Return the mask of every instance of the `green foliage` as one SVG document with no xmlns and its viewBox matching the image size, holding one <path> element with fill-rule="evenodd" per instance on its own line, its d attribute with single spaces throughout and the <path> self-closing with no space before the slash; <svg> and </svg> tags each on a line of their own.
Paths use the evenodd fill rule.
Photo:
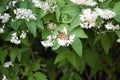
<svg viewBox="0 0 120 80">
<path fill-rule="evenodd" d="M 120 26 L 120 2 L 117 0 L 104 0 L 104 2 L 99 2 L 99 0 L 92 0 L 97 2 L 96 6 L 88 6 L 88 4 L 84 5 L 84 4 L 73 3 L 72 0 L 40 0 L 42 7 L 35 4 L 33 0 L 1 0 L 0 5 L 0 80 L 2 80 L 5 75 L 8 80 L 119 80 L 120 66 L 120 40 L 119 42 L 120 36 L 120 29 L 115 29 L 116 25 Z M 96 7 L 106 10 L 110 10 L 115 12 L 115 17 L 108 19 L 103 18 L 99 15 L 95 21 L 93 20 L 96 15 L 92 16 L 92 13 L 94 13 Z M 85 13 L 82 11 L 86 9 L 92 9 L 91 13 L 86 14 L 87 18 L 82 16 L 83 20 L 79 17 Z M 23 13 L 13 11 L 19 8 L 23 9 Z M 106 28 L 105 24 L 109 23 L 113 23 L 112 30 L 110 25 Z M 6 13 L 10 15 L 8 21 L 5 15 Z M 33 15 L 36 19 L 32 19 Z M 84 22 L 84 26 L 80 25 Z M 89 28 L 85 28 L 85 26 L 89 26 Z M 111 16 L 109 12 L 108 17 Z M 91 25 L 92 21 L 95 23 Z M 26 10 L 24 13 L 24 8 Z M 88 15 L 91 14 L 91 16 Z M 73 0 L 76 1 L 78 0 Z M 106 15 L 101 15 L 104 16 Z"/>
</svg>

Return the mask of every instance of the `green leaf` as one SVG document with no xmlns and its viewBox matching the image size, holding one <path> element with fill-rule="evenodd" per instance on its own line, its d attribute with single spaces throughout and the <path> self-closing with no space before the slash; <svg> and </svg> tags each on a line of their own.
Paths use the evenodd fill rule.
<svg viewBox="0 0 120 80">
<path fill-rule="evenodd" d="M 28 80 L 33 80 L 37 80 L 33 78 L 35 77 L 32 76 L 29 76 Z"/>
<path fill-rule="evenodd" d="M 73 5 L 67 5 L 63 8 L 62 9 L 62 13 L 64 13 L 68 14 L 72 16 L 75 16 L 79 14 L 79 9 L 77 5 L 71 4 Z"/>
<path fill-rule="evenodd" d="M 48 22 L 53 19 L 54 19 L 54 14 L 50 13 L 50 14 L 45 15 L 43 19 L 45 21 L 43 22 Z"/>
<path fill-rule="evenodd" d="M 85 58 L 83 54 L 82 56 L 78 58 L 77 63 L 80 73 L 84 73 L 83 72 L 85 68 Z"/>
<path fill-rule="evenodd" d="M 70 31 L 76 27 L 80 25 L 80 18 L 77 16 L 79 15 L 75 16 L 70 24 Z"/>
<path fill-rule="evenodd" d="M 54 64 L 58 63 L 66 59 L 66 53 L 61 53 L 59 54 L 58 54 L 55 60 Z"/>
<path fill-rule="evenodd" d="M 36 25 L 37 23 L 38 28 L 41 28 L 39 29 L 44 30 L 43 21 L 41 20 L 37 20 Z"/>
<path fill-rule="evenodd" d="M 59 13 L 61 13 L 59 8 L 56 8 L 55 12 L 56 14 L 55 13 L 57 21 L 59 22 L 60 16 L 61 14 Z"/>
<path fill-rule="evenodd" d="M 117 2 L 114 6 L 114 10 L 115 12 L 119 12 L 120 10 L 120 2 Z"/>
<path fill-rule="evenodd" d="M 48 35 L 49 36 L 51 34 L 50 30 L 47 28 L 45 28 L 42 32 L 42 39 L 46 39 Z"/>
<path fill-rule="evenodd" d="M 0 73 L 3 74 L 8 75 L 8 70 L 2 66 L 0 64 Z"/>
<path fill-rule="evenodd" d="M 53 48 L 52 46 L 52 50 L 56 50 L 61 46 L 59 45 L 57 40 L 55 40 L 54 43 Z"/>
<path fill-rule="evenodd" d="M 19 80 L 19 77 L 18 76 L 14 76 L 11 80 Z"/>
<path fill-rule="evenodd" d="M 26 24 L 29 30 L 33 35 L 35 38 L 37 33 L 36 30 L 36 25 L 35 21 L 31 21 L 31 20 L 27 22 L 26 23 Z"/>
<path fill-rule="evenodd" d="M 8 53 L 8 50 L 1 50 L 0 48 L 0 60 L 2 64 L 3 64 Z"/>
<path fill-rule="evenodd" d="M 33 78 L 35 77 L 32 76 L 29 76 L 28 80 L 33 80 L 37 80 Z"/>
<path fill-rule="evenodd" d="M 70 52 L 66 54 L 67 59 L 75 68 L 76 66 L 76 57 L 74 53 L 73 54 L 71 50 Z"/>
<path fill-rule="evenodd" d="M 74 77 L 73 75 L 74 80 L 83 80 L 79 74 L 75 73 L 74 72 Z"/>
<path fill-rule="evenodd" d="M 0 7 L 0 13 L 4 12 L 6 10 L 5 7 L 1 6 Z"/>
<path fill-rule="evenodd" d="M 23 0 L 25 1 L 21 1 L 20 6 L 20 8 L 27 8 L 28 6 L 28 0 Z"/>
<path fill-rule="evenodd" d="M 82 56 L 82 43 L 80 39 L 79 38 L 75 38 L 74 43 L 72 43 L 72 47 L 76 53 L 80 56 Z"/>
<path fill-rule="evenodd" d="M 113 18 L 117 21 L 120 22 L 120 12 L 117 12 L 115 17 Z"/>
<path fill-rule="evenodd" d="M 28 39 L 29 38 L 24 38 L 26 39 L 21 39 L 22 44 L 25 46 L 30 47 L 31 44 L 30 43 Z"/>
<path fill-rule="evenodd" d="M 112 43 L 112 39 L 111 39 L 110 35 L 107 35 L 107 34 L 103 36 L 101 40 L 101 43 L 104 50 L 107 55 L 109 53 L 109 49 L 110 49 Z"/>
<path fill-rule="evenodd" d="M 13 63 L 14 63 L 16 56 L 17 58 L 18 49 L 14 48 L 11 48 L 10 54 L 10 58 Z"/>
<path fill-rule="evenodd" d="M 70 32 L 73 34 L 77 37 L 82 38 L 88 38 L 88 37 L 85 32 L 84 32 L 82 28 L 79 27 L 74 29 Z"/>
<path fill-rule="evenodd" d="M 87 63 L 91 68 L 95 68 L 97 66 L 95 66 L 98 60 L 98 54 L 99 53 L 95 52 L 95 50 L 89 49 L 85 51 L 85 60 Z"/>
<path fill-rule="evenodd" d="M 37 80 L 47 80 L 47 76 L 40 72 L 36 72 L 34 75 L 34 76 L 36 79 Z"/>
<path fill-rule="evenodd" d="M 94 44 L 96 44 L 100 39 L 101 41 L 102 35 L 99 35 L 97 36 L 96 36 L 94 40 Z"/>
<path fill-rule="evenodd" d="M 56 0 L 58 6 L 60 7 L 64 7 L 65 5 L 65 0 Z"/>
<path fill-rule="evenodd" d="M 21 20 L 13 20 L 11 23 L 11 27 L 15 30 L 17 31 L 21 26 L 23 23 L 23 21 Z"/>
<path fill-rule="evenodd" d="M 71 15 L 66 14 L 62 14 L 61 16 L 62 20 L 62 23 L 71 23 L 73 18 L 74 17 L 69 16 Z"/>
</svg>

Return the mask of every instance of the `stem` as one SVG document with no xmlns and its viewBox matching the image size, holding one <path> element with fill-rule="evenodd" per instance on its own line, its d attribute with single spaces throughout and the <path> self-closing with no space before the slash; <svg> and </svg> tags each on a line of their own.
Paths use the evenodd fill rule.
<svg viewBox="0 0 120 80">
<path fill-rule="evenodd" d="M 30 47 L 30 51 L 32 58 L 33 61 L 35 61 L 34 52 L 33 54 L 32 47 Z"/>
<path fill-rule="evenodd" d="M 86 73 L 87 80 L 90 80 L 90 78 L 88 74 L 87 70 L 85 70 L 85 75 Z"/>
<path fill-rule="evenodd" d="M 102 71 L 100 71 L 99 74 L 99 80 L 102 80 Z"/>
</svg>

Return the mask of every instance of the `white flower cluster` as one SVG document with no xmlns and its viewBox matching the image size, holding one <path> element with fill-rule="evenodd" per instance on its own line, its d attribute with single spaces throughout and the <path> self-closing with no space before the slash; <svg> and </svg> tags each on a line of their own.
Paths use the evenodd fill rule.
<svg viewBox="0 0 120 80">
<path fill-rule="evenodd" d="M 64 29 L 60 31 L 58 35 L 52 36 L 51 35 L 47 37 L 47 40 L 43 41 L 41 41 L 41 44 L 45 47 L 52 47 L 54 44 L 55 40 L 57 40 L 58 45 L 63 46 L 68 46 L 74 42 L 75 35 L 70 35 L 72 34 L 69 35 L 67 31 L 67 28 L 65 26 Z"/>
<path fill-rule="evenodd" d="M 96 22 L 95 24 L 97 17 L 98 19 L 98 15 L 99 16 L 104 19 L 107 20 L 115 17 L 116 16 L 115 12 L 114 12 L 110 10 L 106 10 L 98 8 L 95 8 L 95 10 L 91 10 L 90 8 L 86 9 L 85 9 L 81 12 L 84 13 L 80 15 L 80 19 L 81 21 L 80 26 L 83 28 L 89 29 L 96 26 Z"/>
<path fill-rule="evenodd" d="M 99 2 L 103 2 L 107 0 L 99 0 Z"/>
<path fill-rule="evenodd" d="M 33 4 L 34 2 L 35 7 L 39 8 L 46 12 L 49 11 L 50 12 L 54 12 L 56 7 L 57 7 L 56 2 L 52 0 L 46 0 L 46 2 L 41 1 L 37 0 L 32 0 Z"/>
<path fill-rule="evenodd" d="M 9 9 L 11 7 L 15 7 L 16 4 L 20 1 L 25 1 L 23 0 L 13 0 L 9 1 L 9 2 L 6 6 L 5 4 L 6 9 Z"/>
<path fill-rule="evenodd" d="M 14 66 L 11 61 L 7 61 L 9 62 L 5 62 L 3 65 L 3 67 L 8 68 L 11 66 Z M 6 76 L 6 75 L 3 74 L 2 80 L 8 80 Z"/>
<path fill-rule="evenodd" d="M 119 25 L 114 26 L 112 23 L 107 23 L 105 26 L 106 29 L 109 30 L 116 30 L 120 29 Z"/>
<path fill-rule="evenodd" d="M 18 38 L 17 33 L 15 31 L 12 35 L 12 37 L 10 41 L 12 43 L 16 44 L 20 44 L 21 42 Z"/>
<path fill-rule="evenodd" d="M 104 19 L 110 19 L 116 16 L 115 12 L 114 12 L 110 10 L 103 9 L 97 8 L 95 8 L 95 10 L 98 14 L 98 15 Z"/>
<path fill-rule="evenodd" d="M 4 28 L 0 28 L 0 33 L 4 33 Z"/>
<path fill-rule="evenodd" d="M 57 40 L 58 40 L 58 44 L 61 46 L 68 46 L 74 42 L 75 35 L 70 35 L 72 34 L 69 35 L 65 26 L 64 28 L 59 34 L 59 36 Z"/>
<path fill-rule="evenodd" d="M 26 37 L 26 32 L 22 30 L 22 32 L 20 36 L 21 39 L 25 39 Z"/>
<path fill-rule="evenodd" d="M 53 36 L 49 35 L 47 38 L 47 40 L 43 41 L 41 41 L 41 44 L 45 47 L 52 47 L 54 43 L 54 41 L 56 37 L 57 36 Z"/>
<path fill-rule="evenodd" d="M 26 37 L 26 32 L 24 31 L 23 30 L 21 34 L 20 34 L 20 39 L 18 37 L 17 34 L 17 32 L 12 33 L 12 36 L 10 42 L 18 45 L 19 44 L 21 43 L 21 40 L 19 40 L 21 39 L 25 39 Z"/>
<path fill-rule="evenodd" d="M 10 15 L 8 13 L 4 13 L 2 16 L 0 13 L 0 19 L 2 23 L 7 23 L 10 18 Z"/>
<path fill-rule="evenodd" d="M 16 14 L 16 18 L 19 19 L 23 19 L 27 21 L 32 20 L 36 20 L 36 18 L 35 13 L 34 15 L 30 9 L 20 8 L 18 8 L 14 10 L 14 14 Z"/>
<path fill-rule="evenodd" d="M 6 76 L 6 75 L 3 74 L 3 76 L 2 80 L 8 80 Z"/>
<path fill-rule="evenodd" d="M 95 26 L 95 22 L 98 16 L 98 14 L 90 9 L 85 9 L 82 11 L 83 13 L 84 14 L 80 15 L 80 20 L 82 21 L 80 25 L 82 28 L 86 28 L 87 29 L 91 28 Z"/>
<path fill-rule="evenodd" d="M 54 30 L 57 26 L 55 23 L 51 22 L 52 23 L 47 23 L 47 25 L 49 29 L 50 30 Z"/>
<path fill-rule="evenodd" d="M 72 2 L 76 4 L 81 5 L 91 6 L 95 6 L 97 3 L 95 1 L 91 0 L 69 0 Z"/>
<path fill-rule="evenodd" d="M 120 43 L 120 38 L 116 40 L 118 41 L 116 42 Z"/>
<path fill-rule="evenodd" d="M 11 61 L 7 61 L 9 62 L 5 62 L 3 65 L 3 67 L 8 68 L 11 66 L 14 66 Z"/>
</svg>

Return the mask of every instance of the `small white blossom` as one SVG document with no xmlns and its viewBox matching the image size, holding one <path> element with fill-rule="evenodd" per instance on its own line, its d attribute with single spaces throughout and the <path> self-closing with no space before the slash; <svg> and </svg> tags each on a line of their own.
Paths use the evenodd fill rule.
<svg viewBox="0 0 120 80">
<path fill-rule="evenodd" d="M 9 62 L 6 62 L 2 65 L 6 68 L 9 68 L 10 66 L 14 66 L 11 61 L 7 61 Z"/>
<path fill-rule="evenodd" d="M 68 46 L 74 42 L 75 35 L 69 35 L 69 37 L 65 39 L 59 39 L 61 38 L 56 39 L 58 40 L 58 44 L 61 46 Z"/>
<path fill-rule="evenodd" d="M 95 10 L 98 14 L 98 15 L 104 19 L 110 19 L 115 17 L 116 16 L 115 12 L 114 12 L 110 10 L 105 9 L 95 8 Z"/>
<path fill-rule="evenodd" d="M 80 24 L 81 27 L 84 28 L 89 29 L 95 26 L 95 22 L 98 16 L 98 14 L 90 9 L 84 9 L 82 12 L 84 13 L 80 15 L 80 19 L 82 22 Z"/>
<path fill-rule="evenodd" d="M 50 30 L 54 30 L 55 29 L 57 25 L 55 23 L 51 22 L 52 23 L 48 23 L 47 25 Z"/>
<path fill-rule="evenodd" d="M 98 1 L 103 3 L 103 2 L 107 0 L 100 0 Z"/>
<path fill-rule="evenodd" d="M 106 29 L 109 30 L 116 30 L 120 29 L 119 25 L 114 26 L 112 23 L 107 23 L 105 26 Z"/>
<path fill-rule="evenodd" d="M 97 3 L 95 1 L 91 0 L 69 0 L 72 2 L 76 4 L 81 5 L 91 6 L 95 6 Z"/>
<path fill-rule="evenodd" d="M 4 33 L 4 29 L 2 28 L 0 28 L 0 33 Z"/>
<path fill-rule="evenodd" d="M 6 76 L 7 75 L 3 75 L 3 76 L 2 80 L 8 80 Z"/>
<path fill-rule="evenodd" d="M 23 30 L 20 36 L 21 39 L 25 39 L 26 37 L 26 32 L 24 31 Z"/>
<path fill-rule="evenodd" d="M 57 41 L 58 39 L 58 44 L 61 46 L 68 46 L 74 42 L 75 35 L 70 35 L 72 34 L 69 35 L 66 28 L 65 26 L 64 29 L 61 31 L 62 35 L 60 33 L 58 38 Z"/>
<path fill-rule="evenodd" d="M 21 8 L 16 9 L 14 10 L 14 14 L 16 14 L 16 18 L 19 19 L 23 19 L 28 21 L 31 20 L 36 20 L 35 13 L 34 15 L 30 9 Z"/>
<path fill-rule="evenodd" d="M 55 40 L 56 36 L 52 36 L 50 34 L 47 38 L 47 40 L 43 41 L 41 41 L 41 44 L 45 47 L 52 47 L 54 43 L 54 38 Z"/>
<path fill-rule="evenodd" d="M 32 0 L 33 4 L 34 2 L 35 7 L 39 8 L 46 12 L 48 11 L 52 13 L 53 11 L 54 13 L 56 6 L 57 8 L 56 2 L 53 0 L 46 0 L 46 2 L 45 2 L 38 0 Z"/>
<path fill-rule="evenodd" d="M 10 18 L 10 15 L 8 13 L 4 13 L 2 16 L 0 13 L 0 19 L 2 23 L 7 23 Z"/>
<path fill-rule="evenodd" d="M 117 39 L 117 42 L 120 43 L 120 39 Z"/>
<path fill-rule="evenodd" d="M 20 44 L 21 42 L 22 41 L 18 39 L 17 34 L 16 32 L 12 34 L 12 38 L 11 38 L 10 42 L 16 44 Z"/>
</svg>

